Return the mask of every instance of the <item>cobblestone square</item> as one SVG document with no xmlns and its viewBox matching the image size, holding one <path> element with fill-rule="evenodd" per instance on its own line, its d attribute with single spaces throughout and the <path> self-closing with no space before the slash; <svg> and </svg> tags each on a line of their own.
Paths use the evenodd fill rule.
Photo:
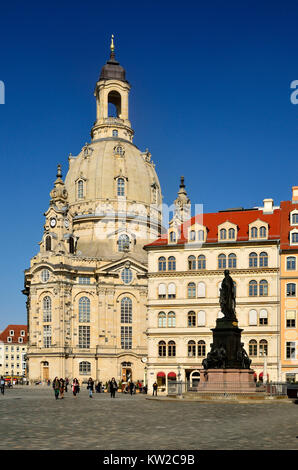
<svg viewBox="0 0 298 470">
<path fill-rule="evenodd" d="M 298 406 L 292 402 L 256 404 L 208 403 L 161 400 L 149 400 L 143 395 L 124 395 L 118 392 L 115 399 L 111 399 L 109 394 L 94 394 L 91 400 L 84 386 L 76 399 L 69 390 L 64 399 L 55 400 L 52 387 L 40 386 L 5 389 L 5 395 L 0 397 L 1 450 L 25 449 L 44 450 L 108 450 L 112 449 L 127 450 L 160 450 L 298 450 Z"/>
</svg>

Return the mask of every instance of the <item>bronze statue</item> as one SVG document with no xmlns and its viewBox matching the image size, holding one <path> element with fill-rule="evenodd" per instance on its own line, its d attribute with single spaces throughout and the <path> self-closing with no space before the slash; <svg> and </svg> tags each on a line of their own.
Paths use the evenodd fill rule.
<svg viewBox="0 0 298 470">
<path fill-rule="evenodd" d="M 221 310 L 224 315 L 226 319 L 235 320 L 236 318 L 235 307 L 236 309 L 236 303 L 235 288 L 233 280 L 229 274 L 229 270 L 224 270 L 225 278 L 223 279 L 220 291 L 220 302 Z"/>
</svg>

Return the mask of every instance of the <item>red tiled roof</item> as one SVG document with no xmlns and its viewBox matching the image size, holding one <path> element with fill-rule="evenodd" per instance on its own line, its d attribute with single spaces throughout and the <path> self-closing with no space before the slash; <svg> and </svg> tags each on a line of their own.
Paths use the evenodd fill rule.
<svg viewBox="0 0 298 470">
<path fill-rule="evenodd" d="M 18 338 L 21 337 L 23 338 L 23 344 L 29 342 L 28 341 L 28 336 L 27 325 L 15 325 L 11 324 L 13 325 L 8 325 L 2 333 L 0 333 L 0 341 L 7 343 L 7 338 L 10 337 L 12 338 L 12 341 L 8 343 L 10 344 L 22 344 L 18 342 Z M 21 336 L 21 330 L 25 330 L 25 336 Z M 10 335 L 10 330 L 14 330 L 14 336 L 11 336 Z"/>
<path fill-rule="evenodd" d="M 290 231 L 298 228 L 298 226 L 292 226 L 290 219 L 290 212 L 298 209 L 298 205 L 291 202 L 293 201 L 281 201 L 281 237 L 280 246 L 281 250 L 296 250 L 297 252 L 298 246 L 290 246 Z"/>
<path fill-rule="evenodd" d="M 230 222 L 233 224 L 237 225 L 237 241 L 245 241 L 249 240 L 249 224 L 257 220 L 259 220 L 268 223 L 269 230 L 268 239 L 271 240 L 278 240 L 280 237 L 280 209 L 275 209 L 272 214 L 264 214 L 262 210 L 255 209 L 251 210 L 231 211 L 212 213 L 206 213 L 195 216 L 183 224 L 182 223 L 180 237 L 177 244 L 183 244 L 187 242 L 188 228 L 196 223 L 201 224 L 207 228 L 207 238 L 206 243 L 213 243 L 218 241 L 218 226 L 226 222 Z M 168 234 L 163 234 L 162 236 L 151 243 L 146 245 L 146 247 L 157 246 L 164 246 L 168 244 Z"/>
</svg>

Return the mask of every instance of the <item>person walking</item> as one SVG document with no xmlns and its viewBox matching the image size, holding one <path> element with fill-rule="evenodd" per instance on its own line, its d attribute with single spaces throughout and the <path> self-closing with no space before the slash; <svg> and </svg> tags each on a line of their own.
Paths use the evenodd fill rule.
<svg viewBox="0 0 298 470">
<path fill-rule="evenodd" d="M 153 397 L 154 395 L 157 396 L 157 390 L 158 386 L 156 382 L 156 380 L 153 385 Z"/>
<path fill-rule="evenodd" d="M 1 394 L 4 395 L 5 385 L 5 380 L 2 375 L 0 379 L 0 384 Z"/>
<path fill-rule="evenodd" d="M 54 390 L 55 398 L 57 400 L 59 396 L 60 386 L 60 382 L 58 378 L 59 377 L 55 377 L 55 380 L 54 378 L 52 386 Z"/>
<path fill-rule="evenodd" d="M 89 397 L 92 398 L 92 394 L 94 389 L 94 382 L 91 377 L 90 377 L 88 381 L 87 388 L 88 390 L 89 388 Z"/>
<path fill-rule="evenodd" d="M 69 380 L 67 377 L 65 380 L 65 392 L 67 393 L 68 390 Z"/>
<path fill-rule="evenodd" d="M 79 383 L 77 379 L 75 378 L 73 379 L 72 388 L 73 394 L 76 398 L 77 392 L 78 394 L 78 389 Z"/>
<path fill-rule="evenodd" d="M 129 386 L 130 394 L 131 395 L 133 395 L 134 391 L 134 387 L 135 387 L 133 382 L 130 382 Z"/>
<path fill-rule="evenodd" d="M 64 398 L 65 382 L 63 378 L 60 378 L 60 398 L 62 399 Z"/>
<path fill-rule="evenodd" d="M 111 381 L 109 383 L 111 398 L 115 398 L 115 393 L 118 388 L 117 381 L 116 383 L 114 376 Z"/>
</svg>

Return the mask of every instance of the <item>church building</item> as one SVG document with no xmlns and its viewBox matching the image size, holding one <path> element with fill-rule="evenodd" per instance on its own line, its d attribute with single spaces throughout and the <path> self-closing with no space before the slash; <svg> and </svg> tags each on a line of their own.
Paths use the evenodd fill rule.
<svg viewBox="0 0 298 470">
<path fill-rule="evenodd" d="M 77 156 L 70 155 L 68 171 L 64 182 L 60 164 L 54 186 L 50 193 L 50 203 L 45 215 L 44 233 L 39 245 L 39 251 L 31 260 L 30 266 L 25 272 L 25 288 L 23 292 L 27 297 L 28 333 L 30 337 L 27 351 L 29 380 L 44 380 L 62 377 L 77 378 L 82 381 L 90 376 L 95 380 L 104 382 L 115 376 L 116 380 L 143 380 L 147 354 L 147 254 L 142 247 L 161 235 L 161 188 L 149 150 L 142 151 L 133 144 L 134 133 L 129 118 L 129 96 L 130 86 L 124 69 L 115 58 L 114 43 L 112 36 L 110 58 L 102 69 L 94 91 L 96 102 L 96 120 L 91 130 L 91 142 L 85 144 Z"/>
</svg>

